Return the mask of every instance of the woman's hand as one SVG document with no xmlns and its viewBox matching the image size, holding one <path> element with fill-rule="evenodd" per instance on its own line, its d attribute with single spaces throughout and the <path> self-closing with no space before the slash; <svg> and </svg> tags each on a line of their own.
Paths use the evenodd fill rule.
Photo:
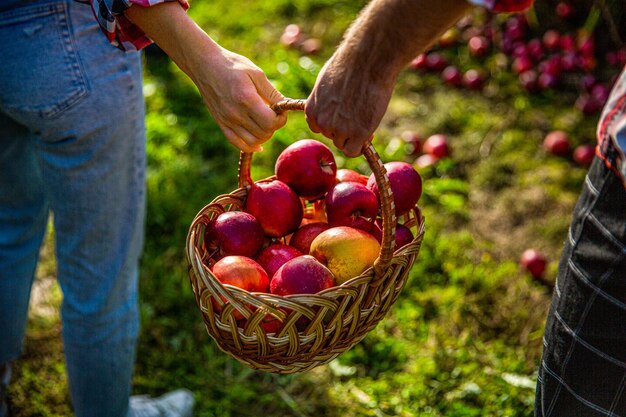
<svg viewBox="0 0 626 417">
<path fill-rule="evenodd" d="M 246 58 L 220 47 L 212 53 L 207 63 L 198 67 L 194 72 L 192 77 L 200 92 L 209 111 L 230 142 L 242 151 L 249 152 L 262 150 L 261 145 L 270 139 L 274 132 L 285 124 L 287 119 L 286 112 L 278 116 L 269 106 L 285 98 L 273 87 L 262 70 Z"/>
</svg>

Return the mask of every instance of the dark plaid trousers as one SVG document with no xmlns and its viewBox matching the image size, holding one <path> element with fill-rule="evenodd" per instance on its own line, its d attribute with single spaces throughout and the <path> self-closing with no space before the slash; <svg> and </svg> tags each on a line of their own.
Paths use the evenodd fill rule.
<svg viewBox="0 0 626 417">
<path fill-rule="evenodd" d="M 626 190 L 616 173 L 610 170 L 601 159 L 595 158 L 584 184 L 583 191 L 575 209 L 569 233 L 560 262 L 557 280 L 546 324 L 543 355 L 539 371 L 535 409 L 535 417 L 594 417 L 599 416 L 626 417 Z M 615 148 L 608 150 L 607 158 L 617 157 Z"/>
</svg>

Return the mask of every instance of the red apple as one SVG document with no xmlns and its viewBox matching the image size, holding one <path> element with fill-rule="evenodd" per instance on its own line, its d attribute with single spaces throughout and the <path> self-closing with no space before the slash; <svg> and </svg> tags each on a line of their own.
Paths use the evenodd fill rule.
<svg viewBox="0 0 626 417">
<path fill-rule="evenodd" d="M 541 73 L 538 78 L 537 80 L 537 84 L 539 88 L 544 89 L 550 89 L 554 88 L 558 86 L 558 78 L 555 76 L 549 73 Z"/>
<path fill-rule="evenodd" d="M 560 37 L 559 42 L 559 46 L 562 51 L 569 52 L 574 52 L 576 49 L 576 41 L 575 41 L 573 36 L 569 34 L 565 34 Z"/>
<path fill-rule="evenodd" d="M 595 69 L 597 65 L 597 61 L 594 56 L 583 55 L 579 55 L 581 56 L 578 56 L 577 65 L 580 69 L 587 73 L 591 72 Z"/>
<path fill-rule="evenodd" d="M 604 105 L 607 101 L 609 97 L 611 92 L 610 88 L 603 84 L 599 83 L 592 87 L 591 91 L 591 95 L 599 104 Z"/>
<path fill-rule="evenodd" d="M 539 87 L 538 78 L 539 78 L 537 72 L 534 70 L 529 70 L 520 74 L 518 78 L 520 83 L 525 90 L 532 93 L 538 91 Z"/>
<path fill-rule="evenodd" d="M 334 277 L 331 271 L 312 256 L 308 255 L 304 255 L 293 259 L 284 264 L 275 274 L 270 284 L 270 293 L 283 296 L 294 294 L 315 294 L 323 290 L 333 287 L 335 283 Z"/>
<path fill-rule="evenodd" d="M 583 55 L 594 55 L 595 53 L 595 41 L 593 37 L 591 36 L 586 36 L 581 39 L 578 44 L 578 52 L 582 54 Z"/>
<path fill-rule="evenodd" d="M 412 242 L 414 238 L 413 234 L 410 228 L 402 224 L 396 224 L 395 242 L 396 240 L 395 250 L 399 249 Z"/>
<path fill-rule="evenodd" d="M 330 228 L 327 222 L 316 222 L 314 223 L 309 223 L 296 230 L 289 240 L 289 244 L 304 254 L 309 254 L 311 243 L 320 233 Z"/>
<path fill-rule="evenodd" d="M 412 155 L 418 155 L 421 150 L 421 144 L 422 140 L 421 136 L 417 133 L 410 130 L 402 132 L 401 136 L 402 140 L 406 143 L 406 153 Z"/>
<path fill-rule="evenodd" d="M 205 233 L 205 244 L 208 249 L 218 249 L 218 256 L 239 255 L 250 257 L 254 257 L 261 248 L 264 242 L 264 236 L 262 228 L 257 219 L 252 215 L 248 213 L 240 211 L 230 211 L 218 215 L 207 227 Z"/>
<path fill-rule="evenodd" d="M 336 183 L 336 173 L 337 169 L 334 156 L 328 146 L 318 141 L 311 139 L 304 139 L 293 143 L 283 150 L 277 159 L 275 166 L 275 172 L 278 180 L 282 181 L 291 187 L 301 197 L 308 199 L 314 199 L 322 196 Z"/>
<path fill-rule="evenodd" d="M 421 177 L 411 164 L 399 161 L 395 161 L 384 164 L 388 176 L 391 189 L 392 190 L 396 216 L 400 216 L 414 208 L 421 196 L 422 190 L 422 181 Z M 369 176 L 367 187 L 380 199 L 378 186 L 376 183 L 374 173 Z"/>
<path fill-rule="evenodd" d="M 269 278 L 262 266 L 252 259 L 244 256 L 226 256 L 215 263 L 211 271 L 219 281 L 224 284 L 229 284 L 243 289 L 250 292 L 267 292 L 269 285 Z"/>
<path fill-rule="evenodd" d="M 590 166 L 595 156 L 595 146 L 588 144 L 584 144 L 575 148 L 573 153 L 573 157 L 574 161 L 580 165 L 585 166 Z"/>
<path fill-rule="evenodd" d="M 564 54 L 560 57 L 559 68 L 566 72 L 570 72 L 575 70 L 577 65 L 577 61 L 578 59 L 576 54 L 574 53 L 569 52 Z"/>
<path fill-rule="evenodd" d="M 512 66 L 513 71 L 518 75 L 531 69 L 533 65 L 531 59 L 527 56 L 521 56 L 514 59 Z"/>
<path fill-rule="evenodd" d="M 268 292 L 270 283 L 269 278 L 265 270 L 256 262 L 252 259 L 242 256 L 226 256 L 215 263 L 212 269 L 212 273 L 221 283 L 232 285 L 250 292 Z M 236 311 L 233 316 L 238 320 L 244 317 L 242 313 Z M 214 308 L 219 312 L 221 308 L 218 302 L 213 300 Z"/>
<path fill-rule="evenodd" d="M 446 157 L 450 155 L 450 148 L 448 144 L 447 136 L 443 134 L 434 134 L 429 137 L 425 142 L 423 147 L 423 151 L 427 154 L 431 155 L 438 159 Z"/>
<path fill-rule="evenodd" d="M 267 314 L 262 320 L 260 324 L 264 330 L 266 334 L 274 333 L 278 333 L 282 327 L 282 322 L 270 314 Z"/>
<path fill-rule="evenodd" d="M 443 70 L 448 64 L 447 59 L 441 54 L 437 52 L 431 52 L 426 55 L 426 68 L 432 71 L 438 72 Z"/>
<path fill-rule="evenodd" d="M 556 15 L 564 19 L 568 19 L 572 17 L 574 14 L 574 10 L 573 6 L 569 3 L 564 1 L 560 1 L 557 5 L 555 9 Z"/>
<path fill-rule="evenodd" d="M 447 84 L 452 86 L 457 87 L 461 85 L 463 80 L 462 75 L 459 69 L 453 65 L 448 66 L 442 71 L 441 76 L 442 80 Z"/>
<path fill-rule="evenodd" d="M 408 68 L 411 70 L 416 71 L 420 70 L 425 69 L 427 68 L 426 59 L 426 54 L 422 53 L 417 56 L 409 63 Z"/>
<path fill-rule="evenodd" d="M 537 38 L 534 38 L 529 41 L 527 45 L 527 49 L 529 56 L 533 59 L 537 61 L 541 59 L 543 55 L 543 46 L 541 40 Z"/>
<path fill-rule="evenodd" d="M 288 47 L 294 47 L 300 44 L 302 40 L 302 32 L 300 27 L 296 24 L 288 24 L 285 28 L 281 36 L 280 40 L 282 44 Z"/>
<path fill-rule="evenodd" d="M 413 241 L 414 237 L 411 229 L 404 225 L 397 223 L 395 230 L 395 243 L 394 250 L 398 250 L 400 248 Z M 377 239 L 379 243 L 382 243 L 382 219 L 377 219 L 370 233 Z"/>
<path fill-rule="evenodd" d="M 274 243 L 263 249 L 257 256 L 256 260 L 264 269 L 267 273 L 270 280 L 281 266 L 288 261 L 296 257 L 304 255 L 304 254 L 293 246 L 280 243 Z"/>
<path fill-rule="evenodd" d="M 523 15 L 519 14 L 511 17 L 507 19 L 506 23 L 506 27 L 504 32 L 504 36 L 510 39 L 515 40 L 521 40 L 525 37 L 527 30 L 527 23 Z M 498 5 L 495 5 L 494 11 L 498 9 Z M 531 3 L 528 0 L 527 3 Z"/>
<path fill-rule="evenodd" d="M 559 47 L 560 37 L 560 35 L 558 31 L 554 30 L 547 30 L 544 34 L 542 38 L 543 45 L 548 49 L 555 49 Z"/>
<path fill-rule="evenodd" d="M 558 56 L 553 56 L 541 62 L 538 66 L 538 70 L 544 73 L 548 73 L 557 76 L 560 74 L 562 69 L 561 66 L 562 59 Z"/>
<path fill-rule="evenodd" d="M 319 39 L 315 38 L 310 38 L 305 40 L 301 43 L 300 48 L 301 52 L 306 55 L 313 55 L 317 54 L 321 50 L 322 44 L 322 43 Z"/>
<path fill-rule="evenodd" d="M 575 103 L 575 107 L 579 109 L 583 113 L 588 115 L 596 113 L 602 109 L 603 104 L 597 101 L 593 95 L 585 94 L 581 94 L 577 99 Z"/>
<path fill-rule="evenodd" d="M 348 226 L 367 231 L 371 229 L 374 220 L 379 210 L 378 199 L 375 193 L 363 184 L 354 182 L 341 182 L 334 186 L 328 193 L 325 200 L 325 206 L 329 225 L 332 227 L 337 226 Z"/>
<path fill-rule="evenodd" d="M 355 182 L 360 183 L 364 185 L 367 183 L 368 177 L 353 170 L 344 168 L 337 170 L 336 177 L 338 182 Z"/>
<path fill-rule="evenodd" d="M 474 69 L 470 69 L 463 74 L 463 85 L 467 88 L 471 90 L 481 90 L 484 85 L 484 81 L 483 77 L 480 72 Z"/>
<path fill-rule="evenodd" d="M 295 231 L 299 226 L 303 218 L 303 209 L 301 201 L 293 190 L 288 185 L 281 181 L 277 180 L 269 182 L 259 182 L 252 185 L 249 189 L 245 204 L 245 211 L 251 214 L 257 218 L 266 236 L 273 237 L 280 237 L 285 236 Z"/>
<path fill-rule="evenodd" d="M 474 36 L 469 40 L 468 45 L 468 50 L 471 56 L 476 57 L 482 57 L 486 55 L 490 46 L 490 42 L 486 37 L 482 36 Z"/>
<path fill-rule="evenodd" d="M 545 270 L 547 262 L 545 256 L 538 251 L 534 249 L 527 249 L 522 255 L 520 261 L 520 265 L 527 271 L 535 278 L 539 278 L 543 277 Z"/>
<path fill-rule="evenodd" d="M 567 133 L 563 131 L 558 130 L 548 133 L 544 139 L 543 145 L 545 150 L 550 153 L 557 156 L 564 156 L 568 154 L 570 150 L 569 139 Z"/>
</svg>

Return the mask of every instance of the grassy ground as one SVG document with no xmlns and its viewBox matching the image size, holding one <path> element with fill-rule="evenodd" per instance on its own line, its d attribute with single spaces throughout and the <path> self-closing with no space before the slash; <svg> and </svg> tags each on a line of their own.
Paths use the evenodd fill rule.
<svg viewBox="0 0 626 417">
<path fill-rule="evenodd" d="M 428 223 L 424 243 L 407 285 L 388 317 L 358 345 L 330 364 L 301 375 L 279 376 L 252 371 L 223 354 L 206 334 L 188 282 L 184 251 L 186 232 L 196 211 L 216 196 L 236 188 L 237 153 L 227 143 L 208 114 L 191 82 L 157 51 L 148 52 L 144 87 L 148 109 L 149 200 L 146 245 L 140 282 L 142 327 L 134 382 L 135 392 L 156 395 L 182 385 L 192 390 L 197 398 L 197 416 L 528 416 L 532 415 L 535 375 L 541 353 L 543 326 L 551 291 L 520 272 L 517 261 L 522 250 L 531 246 L 542 250 L 549 256 L 548 281 L 554 278 L 560 250 L 586 170 L 567 159 L 547 156 L 540 147 L 544 134 L 556 128 L 571 132 L 573 143 L 593 142 L 596 116 L 586 117 L 573 108 L 571 97 L 560 93 L 532 96 L 519 89 L 511 74 L 495 72 L 484 94 L 442 87 L 436 77 L 407 71 L 402 76 L 386 117 L 377 134 L 376 145 L 385 160 L 411 160 L 399 135 L 409 129 L 426 136 L 443 132 L 451 138 L 453 157 L 421 172 L 426 184 L 421 204 Z M 239 8 L 226 1 L 194 4 L 190 13 L 222 45 L 253 59 L 287 97 L 307 97 L 317 73 L 362 2 L 266 0 L 244 1 Z M 43 248 L 23 357 L 17 362 L 10 395 L 14 416 L 70 416 L 57 308 L 62 297 L 54 279 L 54 262 L 51 235 Z M 269 176 L 277 153 L 294 140 L 312 136 L 301 114 L 292 114 L 287 126 L 276 134 L 264 153 L 255 158 L 253 178 Z M 320 56 L 306 57 L 277 43 L 283 27 L 292 21 L 301 24 L 306 32 L 324 41 Z M 338 164 L 368 172 L 362 160 L 345 160 L 338 156 Z"/>
</svg>

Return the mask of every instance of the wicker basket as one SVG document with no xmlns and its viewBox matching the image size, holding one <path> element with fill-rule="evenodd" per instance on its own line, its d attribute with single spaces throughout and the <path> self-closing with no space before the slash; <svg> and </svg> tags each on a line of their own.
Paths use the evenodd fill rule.
<svg viewBox="0 0 626 417">
<path fill-rule="evenodd" d="M 243 210 L 248 187 L 252 183 L 250 172 L 252 154 L 242 152 L 239 167 L 239 188 L 228 194 L 219 196 L 201 210 L 191 224 L 186 244 L 190 281 L 208 333 L 223 351 L 253 369 L 282 374 L 306 371 L 330 361 L 362 340 L 388 312 L 406 283 L 409 271 L 418 254 L 424 233 L 424 218 L 417 206 L 399 220 L 413 231 L 415 237 L 412 242 L 394 252 L 396 215 L 388 177 L 379 156 L 370 143 L 363 153 L 374 174 L 380 191 L 383 231 L 380 254 L 374 265 L 361 274 L 340 285 L 313 295 L 299 295 L 281 296 L 265 293 L 251 293 L 236 287 L 222 284 L 209 269 L 216 261 L 204 245 L 204 230 L 213 219 L 225 211 Z M 305 101 L 288 99 L 272 106 L 277 113 L 288 110 L 303 110 Z M 275 318 L 282 324 L 278 333 L 267 334 L 260 322 L 268 317 Z M 260 181 L 272 181 L 273 176 Z M 221 308 L 214 308 L 217 303 Z M 244 319 L 236 320 L 243 315 Z"/>
</svg>

